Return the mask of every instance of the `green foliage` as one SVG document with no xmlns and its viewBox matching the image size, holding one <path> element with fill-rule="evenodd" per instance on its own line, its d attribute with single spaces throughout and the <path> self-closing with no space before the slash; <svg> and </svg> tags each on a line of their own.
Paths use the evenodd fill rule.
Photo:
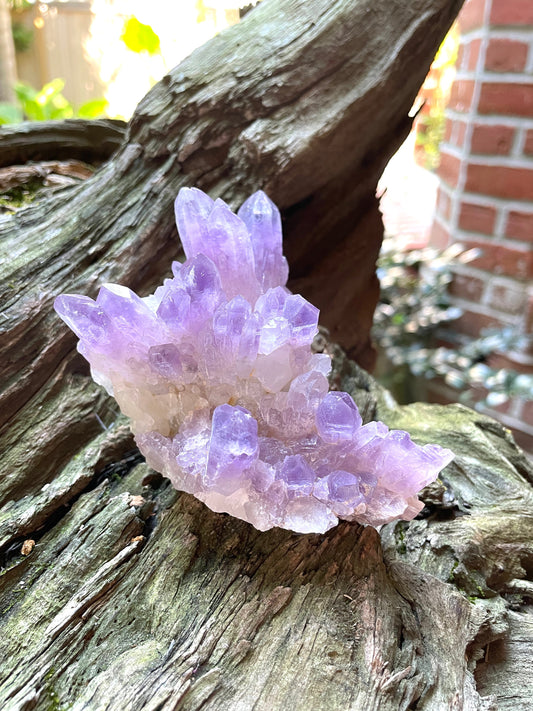
<svg viewBox="0 0 533 711">
<path fill-rule="evenodd" d="M 429 111 L 421 114 L 417 121 L 416 136 L 416 142 L 421 150 L 416 153 L 423 156 L 424 167 L 430 170 L 435 170 L 440 162 L 440 145 L 444 137 L 445 129 L 445 110 L 449 97 L 453 80 L 455 76 L 455 65 L 458 53 L 460 32 L 456 23 L 446 36 L 439 49 L 432 64 L 431 70 L 424 84 L 430 92 L 426 99 Z"/>
<path fill-rule="evenodd" d="M 41 179 L 33 179 L 22 185 L 16 186 L 8 190 L 3 191 L 0 195 L 0 215 L 5 213 L 12 214 L 20 208 L 25 206 L 31 202 L 42 188 L 43 182 Z"/>
<path fill-rule="evenodd" d="M 436 170 L 440 162 L 440 145 L 444 137 L 446 120 L 444 106 L 436 106 L 431 108 L 429 113 L 424 115 L 418 120 L 416 138 L 416 144 L 422 147 L 424 158 L 424 167 L 429 170 Z"/>
<path fill-rule="evenodd" d="M 11 124 L 20 123 L 24 118 L 22 110 L 18 106 L 4 102 L 0 102 L 0 125 L 7 124 Z"/>
<path fill-rule="evenodd" d="M 21 22 L 14 20 L 12 23 L 12 31 L 15 50 L 20 53 L 25 52 L 30 48 L 33 41 L 33 30 L 25 25 Z"/>
<path fill-rule="evenodd" d="M 95 119 L 101 117 L 105 114 L 108 104 L 107 100 L 103 98 L 97 98 L 84 103 L 78 110 L 76 115 L 78 118 L 91 119 Z"/>
<path fill-rule="evenodd" d="M 61 79 L 55 79 L 44 85 L 41 90 L 37 91 L 27 84 L 19 83 L 15 84 L 15 92 L 25 116 L 29 121 L 39 121 L 72 118 L 74 114 L 73 107 L 61 93 L 64 87 L 64 81 Z"/>
<path fill-rule="evenodd" d="M 76 117 L 93 119 L 104 115 L 108 102 L 104 99 L 94 99 L 85 103 L 76 111 L 62 93 L 64 86 L 64 80 L 57 78 L 46 84 L 39 91 L 24 83 L 16 83 L 15 92 L 19 106 L 4 103 L 0 105 L 0 124 L 18 123 L 24 120 L 35 121 L 57 120 Z"/>
<path fill-rule="evenodd" d="M 8 7 L 12 10 L 14 10 L 19 12 L 28 9 L 32 7 L 34 3 L 32 0 L 7 0 Z"/>
<path fill-rule="evenodd" d="M 479 339 L 457 340 L 457 348 L 435 347 L 444 326 L 461 316 L 461 310 L 449 302 L 448 286 L 452 280 L 454 264 L 468 262 L 476 256 L 477 250 L 462 251 L 461 246 L 454 246 L 442 252 L 429 248 L 406 252 L 395 247 L 393 240 L 385 240 L 378 268 L 382 294 L 375 315 L 373 337 L 400 374 L 407 369 L 412 375 L 429 379 L 440 377 L 449 385 L 461 391 L 459 399 L 468 402 L 472 399 L 471 387 L 481 387 L 487 391 L 486 396 L 474 404 L 479 410 L 486 406 L 495 407 L 516 396 L 526 400 L 533 399 L 533 376 L 509 370 L 492 368 L 486 361 L 492 353 L 523 348 L 531 337 L 518 334 L 513 328 L 485 329 Z M 452 335 L 447 331 L 445 340 L 450 341 Z"/>
<path fill-rule="evenodd" d="M 141 53 L 145 52 L 151 55 L 160 54 L 160 38 L 154 31 L 151 26 L 140 22 L 136 17 L 132 16 L 125 23 L 123 32 L 121 38 L 128 49 L 136 53 Z"/>
</svg>

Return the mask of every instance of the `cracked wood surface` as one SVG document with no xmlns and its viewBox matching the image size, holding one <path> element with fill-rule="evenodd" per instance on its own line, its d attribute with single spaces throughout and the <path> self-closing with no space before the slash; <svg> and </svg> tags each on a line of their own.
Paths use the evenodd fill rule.
<svg viewBox="0 0 533 711">
<path fill-rule="evenodd" d="M 408 427 L 420 442 L 432 440 L 453 448 L 458 457 L 424 493 L 427 508 L 418 520 L 387 525 L 380 531 L 344 523 L 324 535 L 299 535 L 278 529 L 262 534 L 240 520 L 210 512 L 203 504 L 172 489 L 166 479 L 150 471 L 134 452 L 128 427 L 118 422 L 92 440 L 47 484 L 3 512 L 4 571 L 0 578 L 1 652 L 0 698 L 3 709 L 149 710 L 200 709 L 380 709 L 485 709 L 530 707 L 529 671 L 517 651 L 526 648 L 527 628 L 519 623 L 532 612 L 523 602 L 531 597 L 533 471 L 503 427 L 461 406 L 397 405 L 365 373 L 335 350 L 333 385 L 351 391 L 367 419 L 377 416 L 397 427 Z M 21 553 L 22 542 L 30 537 L 37 543 L 26 556 Z M 506 679 L 504 687 L 493 680 L 491 670 Z M 84 386 L 94 397 L 95 386 L 85 377 Z M 109 403 L 100 403 L 101 417 Z"/>
<path fill-rule="evenodd" d="M 374 290 L 373 263 L 382 229 L 372 195 L 381 167 L 402 136 L 407 110 L 438 42 L 461 3 L 423 0 L 411 2 L 286 2 L 267 0 L 243 21 L 181 64 L 142 101 L 116 155 L 84 184 L 54 194 L 0 222 L 1 275 L 0 510 L 0 707 L 3 711 L 58 710 L 95 711 L 227 711 L 458 709 L 532 708 L 529 674 L 533 555 L 532 470 L 503 427 L 464 408 L 415 405 L 400 409 L 368 376 L 335 350 L 334 386 L 352 392 L 367 420 L 374 417 L 410 431 L 419 442 L 435 441 L 454 450 L 458 457 L 424 493 L 426 508 L 417 521 L 391 524 L 379 531 L 343 523 L 327 534 L 303 536 L 277 530 L 261 534 L 245 523 L 213 512 L 146 468 L 114 403 L 89 379 L 85 361 L 73 352 L 73 339 L 50 309 L 53 296 L 66 290 L 93 294 L 103 280 L 123 282 L 146 293 L 166 272 L 178 249 L 170 204 L 180 186 L 194 183 L 235 203 L 262 185 L 284 209 L 287 249 L 297 286 L 322 299 L 336 335 L 361 294 Z M 357 328 L 359 341 L 347 331 L 348 344 L 363 354 L 369 309 Z M 50 126 L 41 128 L 47 152 L 29 159 L 62 160 L 50 151 Z"/>
<path fill-rule="evenodd" d="M 92 163 L 99 160 L 107 160 L 112 153 L 120 147 L 123 142 L 126 124 L 122 121 L 109 119 L 85 120 L 68 119 L 60 122 L 29 122 L 13 126 L 3 126 L 0 130 L 0 168 L 30 161 L 61 160 L 70 160 L 75 159 Z"/>
</svg>

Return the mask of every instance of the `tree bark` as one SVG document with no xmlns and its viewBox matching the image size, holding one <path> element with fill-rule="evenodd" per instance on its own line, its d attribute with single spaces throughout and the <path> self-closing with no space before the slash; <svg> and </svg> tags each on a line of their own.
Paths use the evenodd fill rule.
<svg viewBox="0 0 533 711">
<path fill-rule="evenodd" d="M 102 119 L 92 120 L 68 119 L 63 121 L 38 122 L 36 123 L 28 122 L 12 126 L 3 126 L 0 130 L 0 167 L 32 161 L 75 159 L 92 163 L 104 162 L 123 144 L 126 125 L 122 120 Z"/>
<path fill-rule="evenodd" d="M 391 524 L 379 531 L 343 523 L 325 535 L 297 535 L 280 529 L 261 534 L 244 522 L 213 513 L 192 497 L 177 492 L 142 462 L 116 405 L 89 378 L 85 362 L 73 350 L 74 342 L 50 309 L 54 295 L 67 291 L 93 294 L 102 281 L 120 281 L 146 293 L 167 271 L 178 250 L 171 206 L 179 186 L 195 184 L 234 203 L 261 186 L 285 209 L 286 246 L 296 285 L 321 303 L 334 328 L 340 329 L 355 303 L 375 285 L 374 262 L 382 232 L 373 193 L 379 172 L 407 126 L 406 113 L 432 55 L 460 3 L 443 1 L 385 2 L 265 1 L 241 25 L 223 33 L 180 65 L 142 101 L 116 154 L 87 182 L 38 201 L 0 223 L 2 330 L 0 537 L 3 571 L 0 577 L 0 707 L 8 711 L 72 708 L 76 711 L 308 710 L 491 709 L 496 695 L 501 709 L 528 709 L 532 701 L 528 668 L 513 664 L 530 632 L 533 556 L 531 467 L 501 426 L 462 407 L 399 406 L 336 348 L 333 386 L 352 392 L 367 420 L 376 417 L 411 432 L 419 442 L 434 441 L 453 449 L 457 456 L 438 482 L 425 490 L 426 509 L 416 521 Z M 361 355 L 368 341 L 365 327 L 347 332 L 346 341 Z M 369 299 L 360 321 L 370 320 Z"/>
<path fill-rule="evenodd" d="M 247 15 L 243 22 L 225 31 L 191 55 L 153 88 L 141 103 L 129 125 L 126 140 L 113 159 L 88 183 L 48 202 L 43 200 L 1 227 L 5 239 L 18 245 L 23 237 L 29 253 L 45 241 L 58 259 L 61 254 L 72 263 L 70 277 L 51 266 L 57 277 L 39 279 L 25 263 L 20 271 L 13 262 L 0 283 L 0 298 L 17 305 L 18 297 L 35 304 L 41 299 L 40 280 L 52 287 L 46 298 L 60 290 L 86 291 L 95 274 L 87 260 L 87 251 L 107 252 L 103 276 L 146 289 L 168 268 L 169 259 L 178 255 L 175 227 L 170 206 L 180 187 L 193 184 L 236 205 L 261 186 L 285 212 L 285 249 L 291 269 L 293 287 L 322 308 L 323 320 L 338 340 L 367 367 L 373 360 L 369 331 L 378 290 L 374 264 L 382 239 L 382 225 L 374 190 L 381 171 L 409 128 L 408 112 L 438 44 L 460 7 L 460 0 L 417 0 L 411 3 L 340 0 L 267 0 Z M 4 413 L 7 418 L 30 395 L 29 371 L 41 365 L 32 357 L 46 346 L 46 332 L 52 322 L 46 316 L 32 331 L 33 344 L 17 348 L 17 370 L 11 373 L 12 398 Z M 8 307 L 6 329 L 16 328 L 20 316 L 16 305 L 13 313 Z M 56 345 L 58 356 L 64 355 L 73 343 L 62 334 Z M 135 266 L 123 264 L 130 249 L 138 254 Z M 47 368 L 34 383 L 43 383 L 51 371 Z"/>
<path fill-rule="evenodd" d="M 3 709 L 149 710 L 299 710 L 497 709 L 527 710 L 531 704 L 530 658 L 531 614 L 533 543 L 533 470 L 502 426 L 461 406 L 444 407 L 420 404 L 400 408 L 362 371 L 334 349 L 334 385 L 352 393 L 367 419 L 378 416 L 393 426 L 407 428 L 419 442 L 434 441 L 453 448 L 457 456 L 438 482 L 424 490 L 426 508 L 417 520 L 386 525 L 378 531 L 344 523 L 324 535 L 299 535 L 277 529 L 261 534 L 242 521 L 212 513 L 196 499 L 176 491 L 138 459 L 129 430 L 119 420 L 98 435 L 96 414 L 103 420 L 113 416 L 109 400 L 84 376 L 59 371 L 33 411 L 33 420 L 14 424 L 4 460 L 8 479 L 25 470 L 17 486 L 17 500 L 6 504 L 0 522 L 4 572 L 0 580 L 0 609 L 2 616 L 0 697 Z M 76 456 L 66 454 L 71 440 L 77 441 Z M 55 477 L 42 476 L 51 461 Z"/>
</svg>

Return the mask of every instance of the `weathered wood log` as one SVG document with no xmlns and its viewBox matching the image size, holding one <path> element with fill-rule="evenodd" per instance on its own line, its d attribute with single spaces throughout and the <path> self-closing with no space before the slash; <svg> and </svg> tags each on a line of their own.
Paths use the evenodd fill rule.
<svg viewBox="0 0 533 711">
<path fill-rule="evenodd" d="M 386 525 L 380 534 L 373 529 L 343 523 L 325 535 L 299 535 L 277 530 L 261 534 L 244 522 L 212 512 L 188 495 L 178 493 L 134 456 L 130 431 L 118 422 L 83 447 L 41 490 L 5 507 L 0 524 L 6 567 L 0 582 L 0 611 L 2 615 L 0 699 L 5 710 L 61 708 L 119 711 L 127 709 L 349 709 L 527 709 L 532 699 L 528 666 L 515 664 L 505 679 L 505 695 L 491 677 L 491 664 L 501 668 L 506 654 L 493 659 L 489 653 L 492 643 L 512 645 L 525 637 L 523 599 L 533 595 L 533 583 L 526 581 L 533 557 L 533 470 L 501 426 L 460 406 L 442 407 L 419 404 L 399 409 L 359 368 L 335 353 L 335 384 L 352 392 L 368 418 L 377 415 L 395 426 L 408 428 L 421 443 L 430 438 L 453 448 L 457 455 L 438 483 L 425 490 L 426 508 L 419 520 Z M 103 415 L 103 402 L 94 401 L 96 387 L 78 375 L 42 419 L 42 426 L 61 433 L 66 411 L 84 424 L 89 401 Z M 26 544 L 26 558 L 21 553 L 23 541 L 29 538 L 37 545 Z M 476 661 L 483 665 L 476 690 Z M 6 459 L 17 468 L 17 457 L 11 451 Z"/>
<path fill-rule="evenodd" d="M 0 130 L 0 168 L 28 161 L 65 160 L 75 159 L 92 163 L 108 159 L 123 143 L 126 124 L 122 121 L 106 119 L 92 120 L 69 119 L 62 121 L 56 121 L 20 124 L 12 126 L 3 126 Z"/>
<path fill-rule="evenodd" d="M 0 191 L 8 191 L 14 188 L 23 186 L 31 181 L 42 181 L 45 186 L 63 186 L 74 184 L 93 175 L 94 169 L 82 162 L 73 160 L 63 161 L 42 161 L 35 163 L 0 168 Z"/>
<path fill-rule="evenodd" d="M 303 536 L 277 530 L 261 534 L 243 522 L 212 512 L 146 468 L 114 403 L 88 377 L 85 361 L 73 353 L 73 340 L 51 312 L 52 296 L 65 290 L 92 293 L 103 280 L 118 281 L 146 291 L 159 281 L 178 251 L 170 205 L 180 185 L 196 184 L 235 203 L 261 185 L 284 207 L 289 259 L 300 284 L 327 300 L 339 326 L 351 305 L 345 275 L 362 265 L 355 294 L 369 291 L 380 232 L 372 191 L 381 167 L 406 126 L 405 114 L 435 47 L 458 8 L 457 2 L 286 2 L 267 0 L 243 22 L 191 56 L 144 99 L 129 126 L 125 144 L 94 177 L 0 221 L 1 384 L 0 575 L 0 707 L 7 711 L 69 709 L 92 711 L 228 709 L 309 710 L 490 709 L 496 696 L 501 709 L 528 709 L 532 698 L 526 667 L 512 664 L 529 632 L 530 609 L 523 604 L 533 596 L 532 471 L 502 426 L 461 407 L 415 405 L 401 409 L 367 376 L 335 350 L 334 386 L 352 391 L 367 420 L 375 416 L 410 431 L 419 442 L 436 441 L 455 450 L 457 458 L 424 494 L 427 507 L 416 521 L 386 526 L 381 532 L 344 523 L 324 536 Z"/>
<path fill-rule="evenodd" d="M 372 360 L 369 332 L 378 289 L 374 266 L 383 233 L 375 192 L 378 176 L 410 126 L 407 114 L 439 42 L 460 7 L 460 0 L 418 0 L 410 3 L 343 0 L 268 0 L 247 15 L 242 23 L 221 34 L 195 52 L 153 88 L 135 111 L 124 145 L 97 175 L 85 184 L 49 201 L 44 199 L 0 226 L 7 254 L 0 285 L 8 342 L 7 350 L 9 399 L 3 399 L 2 415 L 7 420 L 47 378 L 73 344 L 62 329 L 52 347 L 47 338 L 54 316 L 41 314 L 41 302 L 61 290 L 78 291 L 104 278 L 122 281 L 133 287 L 151 286 L 178 253 L 171 203 L 182 185 L 195 185 L 236 205 L 260 186 L 285 210 L 286 246 L 294 287 L 319 306 L 333 335 L 367 366 Z M 18 341 L 21 300 L 25 305 L 24 344 Z M 44 241 L 54 258 L 48 261 L 39 256 Z M 25 259 L 9 259 L 11 249 L 16 253 L 24 243 Z M 36 255 L 35 272 L 28 263 L 30 255 Z"/>
</svg>

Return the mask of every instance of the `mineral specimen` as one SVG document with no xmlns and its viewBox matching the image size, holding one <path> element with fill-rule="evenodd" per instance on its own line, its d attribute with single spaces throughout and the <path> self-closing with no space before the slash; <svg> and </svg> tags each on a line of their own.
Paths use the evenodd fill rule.
<svg viewBox="0 0 533 711">
<path fill-rule="evenodd" d="M 381 421 L 363 425 L 356 405 L 348 393 L 328 391 L 329 355 L 313 354 L 310 346 L 317 331 L 318 309 L 285 287 L 289 270 L 282 252 L 281 218 L 277 208 L 261 190 L 246 200 L 236 216 L 221 199 L 214 201 L 200 190 L 183 188 L 176 199 L 174 211 L 187 261 L 171 265 L 173 274 L 152 295 L 142 298 L 124 286 L 109 284 L 102 286 L 95 301 L 82 295 L 60 295 L 55 302 L 55 310 L 80 339 L 78 350 L 90 362 L 93 378 L 115 397 L 122 411 L 131 418 L 137 444 L 151 466 L 169 477 L 176 488 L 193 494 L 216 512 L 227 512 L 264 530 L 277 526 L 303 533 L 324 532 L 337 524 L 339 518 L 376 526 L 400 518 L 410 520 L 424 507 L 416 493 L 433 480 L 454 455 L 436 445 L 417 446 L 403 431 L 390 431 Z"/>
</svg>

